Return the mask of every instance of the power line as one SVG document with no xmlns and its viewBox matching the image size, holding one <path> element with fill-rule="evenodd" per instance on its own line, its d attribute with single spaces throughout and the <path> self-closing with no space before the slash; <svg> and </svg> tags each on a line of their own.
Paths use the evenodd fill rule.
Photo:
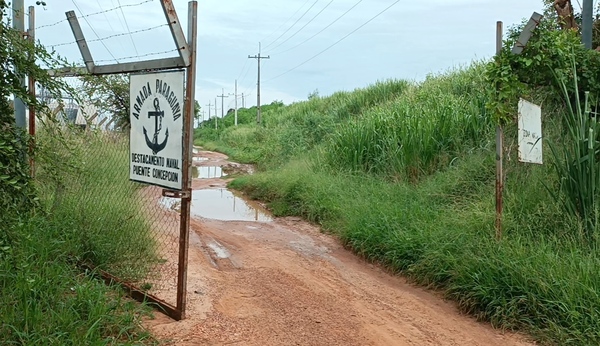
<svg viewBox="0 0 600 346">
<path fill-rule="evenodd" d="M 306 0 L 293 14 L 276 29 L 274 30 L 267 36 L 261 40 L 259 41 L 265 41 L 270 37 L 277 31 L 283 27 L 285 25 L 302 9 L 310 0 Z"/>
<path fill-rule="evenodd" d="M 106 13 L 117 10 L 121 8 L 128 7 L 139 6 L 146 3 L 152 2 L 155 0 L 146 0 L 141 2 L 133 4 L 128 4 L 97 12 L 92 13 L 85 15 L 83 15 L 79 18 L 85 18 L 101 14 Z M 67 21 L 67 19 L 63 19 L 61 20 L 53 23 L 40 26 L 35 28 L 37 30 L 43 28 L 54 26 Z"/>
<path fill-rule="evenodd" d="M 116 17 L 118 18 L 120 26 L 121 27 L 123 31 L 127 31 L 127 29 L 122 18 L 122 17 L 117 14 Z M 115 0 L 110 0 L 112 6 L 116 7 L 118 6 Z"/>
<path fill-rule="evenodd" d="M 272 48 L 273 50 L 277 48 L 285 43 L 292 38 L 301 31 L 307 26 L 315 19 L 328 7 L 329 7 L 334 0 L 332 0 L 324 7 L 314 16 L 306 23 L 299 29 L 297 31 L 282 42 L 279 43 L 279 44 Z"/>
<path fill-rule="evenodd" d="M 266 46 L 264 47 L 267 48 L 278 40 L 283 36 L 297 24 L 316 4 L 319 0 L 316 0 L 302 15 L 302 16 L 297 19 L 292 25 L 279 36 L 276 39 Z"/>
<path fill-rule="evenodd" d="M 246 59 L 244 64 L 237 78 L 235 79 L 239 79 L 240 75 L 241 76 L 245 69 L 248 64 L 248 60 Z"/>
<path fill-rule="evenodd" d="M 128 32 L 136 54 L 139 54 L 131 33 L 131 31 L 128 25 L 128 23 L 123 11 L 123 7 L 121 5 L 120 0 L 117 0 L 117 4 L 118 3 L 120 7 L 120 11 L 122 15 L 125 22 L 126 26 Z"/>
<path fill-rule="evenodd" d="M 107 14 L 106 13 L 108 12 L 104 12 L 103 14 L 108 24 L 110 29 L 111 29 L 111 32 L 113 32 L 115 31 L 113 27 L 112 26 L 111 22 L 108 18 Z M 101 10 L 104 10 L 99 0 L 96 0 L 96 1 L 98 5 Z M 124 48 L 121 42 L 119 42 L 122 49 L 124 49 Z"/>
<path fill-rule="evenodd" d="M 251 71 L 251 67 L 249 64 L 248 67 L 241 80 L 241 82 L 242 82 L 246 81 L 246 77 L 248 76 L 250 69 Z M 240 80 L 239 77 L 238 80 Z"/>
<path fill-rule="evenodd" d="M 342 18 L 347 14 L 353 9 L 360 4 L 363 0 L 360 0 L 347 10 L 341 15 L 328 25 L 310 37 L 298 44 L 292 47 L 282 51 L 273 54 L 281 54 L 294 49 L 307 42 L 315 37 L 330 27 Z"/>
<path fill-rule="evenodd" d="M 98 38 L 100 38 L 96 31 L 94 29 L 89 22 L 87 18 L 88 17 L 83 17 L 83 18 L 86 22 L 92 31 L 96 36 Z M 117 60 L 109 49 L 104 42 L 105 41 L 100 41 L 107 51 L 116 62 L 119 63 L 119 61 Z M 84 14 L 83 13 L 80 9 L 75 0 L 72 0 L 73 3 L 76 8 L 80 13 L 80 14 Z"/>
<path fill-rule="evenodd" d="M 282 76 L 302 66 L 328 50 L 342 41 L 366 25 L 375 19 L 402 0 L 396 0 L 396 1 L 377 14 L 361 25 L 343 37 L 329 46 L 305 61 L 294 67 L 288 70 L 287 71 L 265 81 L 266 82 L 273 80 Z"/>
</svg>

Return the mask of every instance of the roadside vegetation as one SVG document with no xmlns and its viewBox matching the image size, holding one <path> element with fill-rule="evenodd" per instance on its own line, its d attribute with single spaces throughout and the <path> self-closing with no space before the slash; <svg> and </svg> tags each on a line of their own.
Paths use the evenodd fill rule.
<svg viewBox="0 0 600 346">
<path fill-rule="evenodd" d="M 0 153 L 0 345 L 80 345 L 153 344 L 154 340 L 140 326 L 140 317 L 150 313 L 148 306 L 132 302 L 118 287 L 108 286 L 92 272 L 83 269 L 83 264 L 112 270 L 132 280 L 140 276 L 146 268 L 134 265 L 133 258 L 153 260 L 154 249 L 144 230 L 144 222 L 136 212 L 135 187 L 127 181 L 127 150 L 116 150 L 118 144 L 92 132 L 87 133 L 59 125 L 43 105 L 29 95 L 19 82 L 20 77 L 30 75 L 56 99 L 67 87 L 58 80 L 51 78 L 37 63 L 54 67 L 64 64 L 41 47 L 22 39 L 22 34 L 13 30 L 3 18 L 11 11 L 6 2 L 0 0 Z M 30 148 L 28 135 L 16 126 L 12 101 L 13 95 L 47 116 L 41 117 L 35 147 Z M 103 146 L 105 152 L 91 156 L 84 150 L 90 146 Z M 30 155 L 36 158 L 36 176 L 32 177 L 29 164 Z M 110 178 L 119 174 L 124 176 L 119 182 Z M 114 194 L 106 194 L 106 188 L 119 190 Z M 89 198 L 81 198 L 83 191 Z"/>
<path fill-rule="evenodd" d="M 255 125 L 255 108 L 240 110 L 239 126 L 233 126 L 233 113 L 219 120 L 219 130 L 206 121 L 196 133 L 196 143 L 231 155 L 233 159 L 257 164 L 260 172 L 234 180 L 230 186 L 268 203 L 275 215 L 298 215 L 321 225 L 324 230 L 338 236 L 347 247 L 368 260 L 379 263 L 421 285 L 443 291 L 446 297 L 457 302 L 460 309 L 499 328 L 524 331 L 545 345 L 600 345 L 600 269 L 598 211 L 598 127 L 590 111 L 597 103 L 600 53 L 583 49 L 576 31 L 558 29 L 557 22 L 547 18 L 537 30 L 522 56 L 509 54 L 521 26 L 510 31 L 503 52 L 491 61 L 474 62 L 470 67 L 428 76 L 423 82 L 388 80 L 351 92 L 342 92 L 285 106 L 277 103 L 262 108 L 263 125 Z M 543 106 L 544 166 L 518 163 L 516 117 L 519 96 Z M 495 239 L 495 125 L 501 123 L 506 131 L 506 177 L 502 240 Z"/>
</svg>

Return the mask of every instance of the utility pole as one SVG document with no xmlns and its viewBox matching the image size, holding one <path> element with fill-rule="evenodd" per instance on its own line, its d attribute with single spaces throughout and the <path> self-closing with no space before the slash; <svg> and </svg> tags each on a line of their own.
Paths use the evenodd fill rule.
<svg viewBox="0 0 600 346">
<path fill-rule="evenodd" d="M 215 129 L 218 129 L 218 123 L 217 106 L 217 98 L 215 98 Z"/>
<path fill-rule="evenodd" d="M 270 59 L 270 55 L 265 57 L 261 56 L 261 45 L 259 41 L 259 51 L 257 56 L 250 56 L 249 54 L 248 58 L 257 59 L 258 64 L 258 68 L 257 89 L 257 124 L 261 124 L 261 116 L 260 95 L 260 60 L 263 59 Z"/>
<path fill-rule="evenodd" d="M 245 102 L 244 93 L 240 94 L 242 95 L 242 108 L 245 108 Z"/>
<path fill-rule="evenodd" d="M 221 98 L 222 102 L 222 119 L 224 116 L 224 98 L 226 98 L 229 96 L 225 96 L 223 87 L 222 89 L 222 93 L 221 95 L 217 95 L 217 97 Z"/>
<path fill-rule="evenodd" d="M 13 0 L 12 3 L 13 16 L 12 17 L 13 23 L 13 27 L 22 37 L 25 32 L 25 28 L 24 13 L 25 13 L 24 0 Z M 20 99 L 15 97 L 14 102 L 14 109 L 16 126 L 22 128 L 26 128 L 26 124 L 25 117 L 26 111 L 24 102 Z M 20 85 L 24 88 L 26 87 L 25 78 L 20 78 Z"/>
<path fill-rule="evenodd" d="M 582 11 L 582 40 L 585 47 L 592 50 L 592 40 L 593 18 L 593 0 L 583 0 Z"/>
<path fill-rule="evenodd" d="M 235 81 L 234 95 L 235 99 L 235 106 L 234 123 L 236 127 L 238 124 L 238 106 L 237 99 L 238 101 L 237 88 L 237 78 Z"/>
</svg>

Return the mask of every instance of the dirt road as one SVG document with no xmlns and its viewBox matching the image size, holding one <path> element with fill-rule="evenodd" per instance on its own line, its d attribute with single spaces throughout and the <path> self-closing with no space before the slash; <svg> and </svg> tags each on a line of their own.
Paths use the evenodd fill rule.
<svg viewBox="0 0 600 346">
<path fill-rule="evenodd" d="M 392 276 L 358 258 L 343 248 L 335 238 L 321 233 L 317 227 L 295 218 L 277 218 L 270 221 L 258 205 L 249 205 L 245 215 L 262 221 L 223 221 L 201 217 L 201 213 L 195 213 L 189 255 L 187 320 L 177 322 L 157 313 L 156 319 L 147 322 L 148 328 L 160 339 L 171 345 L 462 345 L 530 345 L 521 336 L 498 331 L 459 313 L 452 303 L 446 302 L 435 294 L 407 283 L 401 278 Z M 237 202 L 237 210 L 244 209 L 243 201 L 224 190 L 227 180 L 221 178 L 215 167 L 229 164 L 225 155 L 199 151 L 198 156 L 205 157 L 195 163 L 202 167 L 212 167 L 216 174 L 211 175 L 211 168 L 203 168 L 210 178 L 194 180 L 194 190 L 210 189 L 218 192 L 227 200 Z M 207 210 L 220 203 L 216 197 L 205 205 Z"/>
</svg>

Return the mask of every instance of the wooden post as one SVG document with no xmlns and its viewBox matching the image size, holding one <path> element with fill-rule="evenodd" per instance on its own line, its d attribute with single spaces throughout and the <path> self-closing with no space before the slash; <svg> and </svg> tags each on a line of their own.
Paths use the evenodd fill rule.
<svg viewBox="0 0 600 346">
<path fill-rule="evenodd" d="M 496 239 L 500 240 L 502 237 L 502 224 L 503 202 L 503 187 L 504 183 L 503 168 L 503 150 L 504 136 L 502 124 L 498 123 L 496 130 L 496 220 L 495 224 L 496 234 Z M 501 21 L 497 21 L 496 40 L 496 54 L 500 54 L 502 47 L 503 25 Z"/>
</svg>

